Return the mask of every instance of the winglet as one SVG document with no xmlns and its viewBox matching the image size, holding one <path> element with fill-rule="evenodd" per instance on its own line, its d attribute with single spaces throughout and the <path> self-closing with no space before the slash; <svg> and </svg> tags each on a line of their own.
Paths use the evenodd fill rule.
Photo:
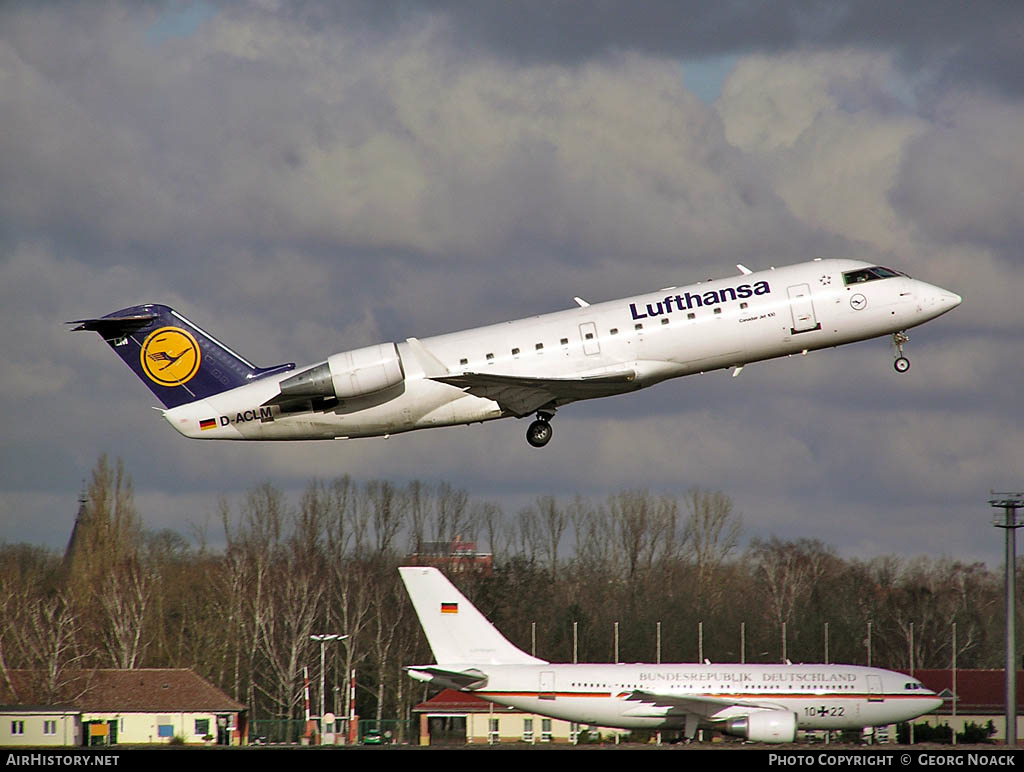
<svg viewBox="0 0 1024 772">
<path fill-rule="evenodd" d="M 737 264 L 736 266 L 739 271 L 744 275 L 748 275 L 753 272 L 742 264 Z"/>
<path fill-rule="evenodd" d="M 450 371 L 439 359 L 426 349 L 426 347 L 416 338 L 410 337 L 406 341 L 424 371 L 426 377 L 431 378 L 449 375 Z"/>
<path fill-rule="evenodd" d="M 578 306 L 583 307 L 589 307 L 590 303 L 581 298 L 577 296 L 574 296 L 573 300 L 576 302 Z"/>
</svg>

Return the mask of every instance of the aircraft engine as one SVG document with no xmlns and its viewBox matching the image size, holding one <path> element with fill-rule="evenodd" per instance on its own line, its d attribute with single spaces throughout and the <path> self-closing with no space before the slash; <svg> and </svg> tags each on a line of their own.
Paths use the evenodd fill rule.
<svg viewBox="0 0 1024 772">
<path fill-rule="evenodd" d="M 746 716 L 728 720 L 722 731 L 727 734 L 744 738 L 751 741 L 770 743 L 786 743 L 794 741 L 797 727 L 797 719 L 795 714 L 787 711 L 777 710 L 764 710 L 754 712 Z"/>
<path fill-rule="evenodd" d="M 281 399 L 286 400 L 333 398 L 343 400 L 376 394 L 404 382 L 404 369 L 395 343 L 385 343 L 332 355 L 327 361 L 281 381 L 280 385 Z"/>
</svg>

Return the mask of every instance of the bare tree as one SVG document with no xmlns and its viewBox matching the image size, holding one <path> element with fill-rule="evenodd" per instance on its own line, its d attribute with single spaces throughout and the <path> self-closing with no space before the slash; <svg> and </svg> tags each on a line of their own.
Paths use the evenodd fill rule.
<svg viewBox="0 0 1024 772">
<path fill-rule="evenodd" d="M 346 561 L 339 560 L 330 562 L 332 571 L 330 596 L 327 600 L 328 631 L 349 636 L 342 643 L 344 655 L 339 683 L 346 683 L 348 675 L 365 654 L 369 647 L 366 641 L 368 630 L 372 624 L 375 605 L 374 601 L 378 590 L 376 582 L 370 579 L 370 573 L 365 563 L 352 560 Z"/>
<path fill-rule="evenodd" d="M 137 557 L 132 557 L 113 567 L 112 584 L 104 588 L 95 595 L 105 619 L 102 634 L 102 641 L 108 660 L 114 668 L 133 669 L 140 665 L 145 645 L 143 636 L 144 626 L 152 599 L 155 578 L 149 568 Z"/>
<path fill-rule="evenodd" d="M 796 608 L 803 602 L 823 575 L 829 562 L 835 559 L 834 551 L 817 540 L 803 539 L 786 542 L 774 537 L 768 540 L 755 539 L 751 543 L 748 553 L 755 566 L 755 574 L 766 590 L 767 609 L 770 620 L 778 627 L 793 620 Z"/>
<path fill-rule="evenodd" d="M 80 624 L 89 631 L 94 643 L 89 646 L 104 650 L 109 665 L 124 668 L 137 667 L 146 646 L 143 630 L 153 591 L 153 580 L 141 557 L 142 536 L 141 523 L 135 508 L 132 483 L 120 459 L 112 467 L 104 454 L 94 468 L 87 492 L 86 500 L 75 527 L 67 555 L 69 602 L 81 611 Z"/>
<path fill-rule="evenodd" d="M 323 506 L 326 511 L 327 552 L 332 560 L 342 559 L 350 553 L 353 536 L 351 525 L 351 512 L 356 496 L 355 486 L 347 475 L 334 479 L 329 488 L 321 485 L 316 488 L 316 495 L 324 500 Z"/>
<path fill-rule="evenodd" d="M 313 480 L 307 486 L 301 498 L 294 520 L 294 527 L 291 540 L 293 550 L 296 555 L 309 556 L 320 556 L 325 548 L 325 544 L 332 518 L 332 502 L 321 481 Z"/>
<path fill-rule="evenodd" d="M 542 549 L 543 537 L 539 520 L 536 510 L 529 508 L 523 508 L 518 515 L 518 544 L 520 552 L 531 564 L 536 561 L 538 552 Z"/>
<path fill-rule="evenodd" d="M 441 483 L 438 487 L 436 494 L 436 505 L 434 511 L 435 516 L 434 525 L 435 541 L 444 542 L 450 542 L 460 537 L 467 524 L 468 498 L 466 491 L 455 488 L 447 483 Z"/>
<path fill-rule="evenodd" d="M 687 493 L 685 499 L 688 511 L 688 517 L 684 532 L 684 540 L 692 554 L 696 572 L 696 582 L 698 609 L 703 612 L 705 605 L 712 608 L 721 598 L 723 583 L 717 580 L 716 574 L 732 552 L 737 548 L 742 530 L 742 520 L 734 513 L 732 500 L 721 492 L 709 492 L 693 489 Z"/>
<path fill-rule="evenodd" d="M 615 543 L 609 536 L 613 531 L 608 510 L 602 507 L 596 507 L 580 496 L 576 496 L 569 505 L 570 518 L 573 528 L 575 543 L 575 564 L 577 573 L 594 574 L 617 575 L 621 572 L 616 562 L 617 551 Z"/>
<path fill-rule="evenodd" d="M 883 631 L 879 641 L 889 662 L 902 666 L 909 666 L 912 651 L 914 667 L 943 667 L 950 661 L 951 641 L 950 631 L 952 622 L 958 621 L 958 656 L 977 646 L 983 627 L 984 607 L 979 601 L 987 595 L 994 598 L 998 592 L 993 588 L 987 593 L 983 585 L 991 583 L 982 564 L 966 564 L 946 558 L 937 559 L 918 558 L 901 564 L 895 580 L 885 586 L 885 601 L 881 615 Z"/>
<path fill-rule="evenodd" d="M 407 501 L 405 497 L 396 495 L 395 487 L 388 481 L 372 481 L 366 485 L 366 494 L 370 501 L 370 505 L 372 509 L 375 541 L 375 550 L 378 555 L 383 555 L 390 552 L 393 544 L 405 520 L 405 510 Z"/>
<path fill-rule="evenodd" d="M 494 566 L 500 566 L 511 546 L 512 541 L 508 525 L 505 521 L 504 514 L 499 506 L 490 502 L 484 502 L 476 505 L 475 519 L 481 523 L 486 535 Z"/>
<path fill-rule="evenodd" d="M 409 522 L 408 532 L 409 536 L 408 552 L 416 554 L 422 552 L 426 537 L 427 522 L 430 518 L 431 488 L 418 480 L 412 480 L 406 488 L 406 497 L 408 502 L 407 515 Z"/>
<path fill-rule="evenodd" d="M 676 500 L 671 497 L 654 497 L 647 491 L 623 491 L 608 498 L 608 510 L 617 545 L 621 551 L 626 580 L 637 587 L 649 574 L 656 561 L 669 555 L 666 550 L 674 550 L 680 543 L 676 536 L 677 514 L 678 509 Z"/>
<path fill-rule="evenodd" d="M 257 686 L 277 707 L 278 715 L 289 717 L 295 714 L 301 699 L 300 677 L 302 665 L 312 659 L 312 645 L 310 639 L 316 620 L 321 617 L 324 587 L 318 576 L 292 561 L 275 561 L 270 585 L 271 613 L 262 616 L 262 624 L 258 632 L 258 650 L 267 668 L 266 676 L 257 681 Z"/>
<path fill-rule="evenodd" d="M 412 622 L 406 613 L 405 590 L 399 579 L 397 570 L 393 566 L 381 567 L 385 569 L 380 588 L 381 591 L 376 599 L 376 607 L 373 619 L 373 629 L 372 648 L 377 679 L 376 698 L 376 718 L 378 722 L 382 720 L 384 714 L 387 684 L 392 674 L 391 663 L 401 627 Z M 392 574 L 391 579 L 387 578 L 387 574 Z"/>
<path fill-rule="evenodd" d="M 544 546 L 552 581 L 557 579 L 559 548 L 562 536 L 568 524 L 568 517 L 566 511 L 561 507 L 553 496 L 541 496 L 536 500 L 535 505 L 540 525 L 544 535 Z"/>
<path fill-rule="evenodd" d="M 46 705 L 76 696 L 68 693 L 68 689 L 78 680 L 77 673 L 81 665 L 93 653 L 79 647 L 80 625 L 70 597 L 66 593 L 58 592 L 45 597 L 40 597 L 24 610 L 20 644 L 22 660 L 31 673 L 33 693 L 41 698 Z"/>
<path fill-rule="evenodd" d="M 231 592 L 230 611 L 228 618 L 236 622 L 231 632 L 239 642 L 239 660 L 244 660 L 244 669 L 248 676 L 246 692 L 251 695 L 255 690 L 265 694 L 267 688 L 257 687 L 264 675 L 259 671 L 262 639 L 274 613 L 272 593 L 272 572 L 275 555 L 280 553 L 281 522 L 283 515 L 283 497 L 268 486 L 261 486 L 262 490 L 251 492 L 248 497 L 238 526 L 234 526 L 227 503 L 222 503 L 221 514 L 227 547 L 224 559 L 226 570 L 225 587 Z M 256 716 L 256 703 L 250 702 L 251 715 Z M 236 661 L 235 674 L 237 680 L 242 669 Z M 236 695 L 242 686 L 236 682 Z"/>
</svg>

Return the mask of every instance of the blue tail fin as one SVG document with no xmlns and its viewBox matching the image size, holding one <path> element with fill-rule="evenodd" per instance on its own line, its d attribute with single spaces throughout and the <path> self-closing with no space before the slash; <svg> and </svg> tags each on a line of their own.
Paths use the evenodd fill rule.
<svg viewBox="0 0 1024 772">
<path fill-rule="evenodd" d="M 156 304 L 146 304 L 118 310 L 101 318 L 77 320 L 75 330 L 90 330 L 98 332 L 111 347 L 168 409 L 241 386 L 272 373 L 289 371 L 294 368 L 293 362 L 269 368 L 256 367 L 168 306 Z"/>
</svg>

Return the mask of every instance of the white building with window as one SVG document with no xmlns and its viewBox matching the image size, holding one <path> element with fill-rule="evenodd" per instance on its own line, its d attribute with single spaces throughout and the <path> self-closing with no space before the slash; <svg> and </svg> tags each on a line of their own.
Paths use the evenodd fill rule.
<svg viewBox="0 0 1024 772">
<path fill-rule="evenodd" d="M 72 707 L 35 707 L 46 699 L 32 671 L 8 671 L 9 682 L 0 686 L 0 746 L 111 746 L 127 744 L 166 744 L 175 739 L 186 744 L 243 745 L 247 735 L 246 706 L 234 700 L 189 669 L 97 669 L 66 674 L 59 690 L 63 701 Z"/>
<path fill-rule="evenodd" d="M 471 693 L 445 689 L 432 698 L 415 706 L 412 713 L 419 718 L 420 745 L 502 744 L 523 743 L 527 744 L 570 743 L 577 741 L 577 733 L 588 728 L 565 721 L 522 712 L 513 708 L 493 704 Z M 602 735 L 615 734 L 621 730 L 601 729 Z"/>
<path fill-rule="evenodd" d="M 0 706 L 0 746 L 52 746 L 57 747 L 82 745 L 81 711 L 71 707 Z"/>
</svg>

